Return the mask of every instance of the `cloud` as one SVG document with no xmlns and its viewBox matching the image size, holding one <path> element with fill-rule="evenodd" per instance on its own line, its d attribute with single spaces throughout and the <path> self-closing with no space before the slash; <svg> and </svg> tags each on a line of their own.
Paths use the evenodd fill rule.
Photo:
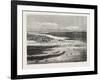
<svg viewBox="0 0 100 80">
<path fill-rule="evenodd" d="M 62 25 L 58 23 L 55 23 L 51 22 L 53 23 L 47 22 L 33 22 L 32 24 L 28 25 L 27 31 L 28 29 L 28 31 L 39 32 L 66 32 L 79 31 L 86 31 L 85 28 L 81 28 L 84 26 L 68 26 Z"/>
<path fill-rule="evenodd" d="M 69 26 L 64 28 L 70 31 L 87 31 L 83 28 L 81 28 L 85 26 L 83 26 Z"/>
</svg>

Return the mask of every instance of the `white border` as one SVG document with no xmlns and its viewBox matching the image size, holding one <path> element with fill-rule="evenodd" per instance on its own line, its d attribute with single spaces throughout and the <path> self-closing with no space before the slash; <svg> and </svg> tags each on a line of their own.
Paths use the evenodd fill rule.
<svg viewBox="0 0 100 80">
<path fill-rule="evenodd" d="M 17 8 L 17 25 L 18 23 L 17 30 L 18 32 L 17 33 L 18 37 L 17 35 L 18 46 L 17 47 L 18 51 L 17 55 L 18 53 L 17 57 L 18 55 L 17 60 L 17 73 L 18 75 L 31 74 L 37 74 L 52 73 L 67 72 L 71 72 L 86 71 L 93 71 L 94 69 L 94 43 L 93 45 L 94 41 L 94 10 L 90 9 L 85 9 L 69 8 L 63 8 L 51 7 L 35 6 L 28 6 L 18 5 Z M 91 14 L 88 17 L 88 23 L 90 23 L 86 26 L 88 26 L 87 29 L 87 52 L 88 50 L 87 54 L 88 52 L 87 57 L 88 57 L 87 60 L 88 58 L 87 62 L 70 63 L 54 64 L 52 65 L 54 66 L 58 66 L 54 68 L 55 67 L 53 67 L 49 64 L 39 65 L 29 66 L 25 65 L 25 68 L 21 67 L 23 66 L 21 65 L 25 63 L 22 63 L 27 61 L 21 61 L 25 59 L 21 57 L 23 57 L 22 51 L 22 10 L 26 10 L 39 11 L 47 11 L 62 12 L 71 12 L 82 13 L 86 13 Z M 26 27 L 27 26 L 23 25 L 24 26 L 23 29 L 24 27 L 23 31 L 24 29 L 23 33 L 25 37 Z M 26 48 L 27 47 L 23 46 L 25 52 L 26 49 Z M 75 67 L 66 67 L 69 65 L 73 66 Z M 32 70 L 32 68 L 30 69 L 26 69 L 32 67 L 34 68 Z M 74 66 L 74 65 L 78 65 L 80 66 Z M 23 44 L 27 42 L 23 41 L 24 42 Z M 23 40 L 27 40 L 25 39 L 23 39 Z M 47 66 L 49 67 L 44 67 Z M 23 53 L 25 53 L 24 51 Z M 85 63 L 85 67 L 84 65 Z M 58 67 L 59 66 L 61 67 Z"/>
</svg>

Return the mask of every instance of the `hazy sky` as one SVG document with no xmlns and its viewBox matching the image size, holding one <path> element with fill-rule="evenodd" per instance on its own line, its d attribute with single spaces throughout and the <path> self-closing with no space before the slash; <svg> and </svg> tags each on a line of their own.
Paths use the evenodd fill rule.
<svg viewBox="0 0 100 80">
<path fill-rule="evenodd" d="M 64 15 L 59 14 L 61 15 L 50 15 L 51 14 L 53 13 L 48 13 L 49 15 L 44 14 L 46 15 L 38 14 L 27 14 L 27 29 L 28 31 L 39 32 L 62 32 L 77 31 L 86 31 L 87 27 L 87 17 L 85 16 L 78 16 Z"/>
</svg>

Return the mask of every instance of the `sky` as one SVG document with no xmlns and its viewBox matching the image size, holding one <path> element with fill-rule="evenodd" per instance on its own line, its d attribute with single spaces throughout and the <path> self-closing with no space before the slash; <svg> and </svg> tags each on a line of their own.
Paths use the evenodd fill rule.
<svg viewBox="0 0 100 80">
<path fill-rule="evenodd" d="M 27 24 L 27 31 L 30 32 L 42 32 L 40 33 L 44 32 L 42 33 L 47 32 L 69 32 L 76 31 L 80 32 L 81 31 L 85 31 L 86 33 L 87 27 L 87 17 L 85 16 L 77 16 L 79 15 L 75 16 L 73 15 L 75 14 L 71 15 L 64 15 L 60 13 L 57 13 L 57 15 L 52 13 L 47 13 L 37 14 L 33 13 L 35 14 L 27 14 L 26 17 L 27 15 L 26 19 L 27 17 L 26 21 L 27 19 L 26 23 L 27 22 L 26 26 Z"/>
</svg>

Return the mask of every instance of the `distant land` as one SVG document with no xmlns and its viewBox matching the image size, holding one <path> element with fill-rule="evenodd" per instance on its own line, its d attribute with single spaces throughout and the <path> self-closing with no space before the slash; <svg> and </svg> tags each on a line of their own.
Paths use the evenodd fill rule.
<svg viewBox="0 0 100 80">
<path fill-rule="evenodd" d="M 48 32 L 48 33 L 36 33 L 36 34 L 45 34 L 46 35 L 47 34 L 47 35 L 56 36 L 58 37 L 64 38 L 68 40 L 80 40 L 86 42 L 86 39 L 87 39 L 87 32 Z M 43 36 L 41 35 L 36 36 L 36 35 L 31 34 L 27 33 L 27 38 L 28 40 L 37 39 L 38 37 L 40 37 L 40 36 L 43 38 Z M 48 39 L 48 40 L 52 40 L 52 38 L 51 37 L 46 37 L 46 39 Z M 31 33 L 34 33 L 34 32 L 31 32 Z M 45 38 L 45 37 L 44 38 Z M 66 37 L 66 38 L 65 37 Z M 45 40 L 45 39 L 44 40 Z"/>
</svg>

